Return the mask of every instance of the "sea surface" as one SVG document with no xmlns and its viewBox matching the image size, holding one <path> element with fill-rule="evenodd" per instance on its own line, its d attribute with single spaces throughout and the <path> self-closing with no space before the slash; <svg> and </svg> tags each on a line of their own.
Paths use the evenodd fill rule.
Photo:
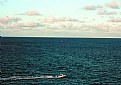
<svg viewBox="0 0 121 85">
<path fill-rule="evenodd" d="M 53 38 L 21 37 L 1 37 L 0 40 L 0 66 L 0 84 L 3 85 L 121 85 L 121 38 Z M 64 78 L 56 78 L 55 76 L 61 74 L 63 74 L 67 76 Z"/>
</svg>

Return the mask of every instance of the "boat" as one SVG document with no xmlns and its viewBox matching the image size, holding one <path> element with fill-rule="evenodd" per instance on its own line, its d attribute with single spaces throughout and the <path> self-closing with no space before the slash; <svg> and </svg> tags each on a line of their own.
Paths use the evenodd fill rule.
<svg viewBox="0 0 121 85">
<path fill-rule="evenodd" d="M 57 78 L 65 78 L 67 76 L 63 74 L 61 74 L 57 76 L 54 77 Z"/>
</svg>

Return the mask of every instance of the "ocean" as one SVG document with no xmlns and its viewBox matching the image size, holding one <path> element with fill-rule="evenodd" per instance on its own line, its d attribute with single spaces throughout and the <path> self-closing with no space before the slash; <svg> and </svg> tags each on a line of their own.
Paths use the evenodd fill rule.
<svg viewBox="0 0 121 85">
<path fill-rule="evenodd" d="M 1 64 L 0 69 L 0 84 L 3 85 L 121 85 L 121 38 L 59 38 L 29 37 L 1 37 L 0 42 L 0 54 L 1 58 L 0 60 Z M 64 78 L 56 78 L 55 76 L 61 74 L 63 74 L 67 76 Z"/>
</svg>

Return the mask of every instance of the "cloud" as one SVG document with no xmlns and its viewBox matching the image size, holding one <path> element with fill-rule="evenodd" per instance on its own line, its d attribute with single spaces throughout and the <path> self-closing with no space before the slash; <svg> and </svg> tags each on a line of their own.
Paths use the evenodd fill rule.
<svg viewBox="0 0 121 85">
<path fill-rule="evenodd" d="M 94 25 L 84 24 L 82 24 L 76 27 L 77 29 L 77 30 L 85 32 L 89 32 L 90 30 L 90 32 L 95 30 L 96 28 L 96 26 Z"/>
<path fill-rule="evenodd" d="M 0 23 L 0 27 L 3 27 L 7 25 L 7 23 Z"/>
<path fill-rule="evenodd" d="M 61 23 L 59 26 L 59 28 L 73 28 L 75 26 L 71 23 L 66 24 L 66 25 Z"/>
<path fill-rule="evenodd" d="M 98 27 L 98 29 L 104 30 L 109 32 L 113 31 L 111 32 L 117 31 L 121 31 L 121 26 L 117 25 L 116 26 L 112 26 L 104 24 L 99 24 Z"/>
<path fill-rule="evenodd" d="M 65 31 L 71 31 L 86 32 L 93 32 L 91 33 L 96 32 L 114 32 L 112 31 L 117 32 L 121 31 L 121 26 L 119 25 L 112 25 L 112 26 L 108 24 L 108 25 L 103 23 L 99 24 L 79 24 L 79 25 L 71 23 L 63 23 L 59 24 L 54 26 L 55 25 L 51 25 L 44 29 L 52 30 L 53 31 L 58 30 L 58 32 Z"/>
<path fill-rule="evenodd" d="M 56 22 L 57 20 L 55 17 L 51 16 L 48 17 L 43 20 L 43 22 L 48 23 Z"/>
<path fill-rule="evenodd" d="M 103 24 L 98 24 L 98 28 L 101 30 L 109 30 L 109 26 L 102 23 Z"/>
<path fill-rule="evenodd" d="M 22 15 L 33 16 L 38 16 L 42 15 L 38 12 L 34 10 L 32 11 L 28 11 L 20 14 L 18 15 Z"/>
<path fill-rule="evenodd" d="M 66 21 L 75 21 L 73 22 L 78 21 L 80 20 L 74 18 L 68 17 L 70 18 L 66 18 Z"/>
<path fill-rule="evenodd" d="M 6 23 L 7 24 L 13 22 L 17 22 L 21 20 L 20 18 L 16 17 L 11 17 L 7 16 L 5 17 L 0 17 L 0 23 Z"/>
<path fill-rule="evenodd" d="M 66 25 L 61 23 L 59 26 L 61 28 L 66 28 L 67 26 Z"/>
<path fill-rule="evenodd" d="M 45 26 L 40 24 L 41 23 L 31 22 L 25 22 L 21 23 L 16 23 L 12 26 L 15 27 L 38 27 Z"/>
<path fill-rule="evenodd" d="M 69 17 L 66 17 L 56 18 L 52 16 L 50 16 L 46 18 L 42 21 L 45 23 L 49 23 L 60 22 L 70 21 L 69 22 L 73 21 L 71 22 L 78 22 L 78 19 L 73 18 Z"/>
<path fill-rule="evenodd" d="M 110 29 L 110 31 L 120 31 L 121 33 L 121 26 L 111 26 Z"/>
<path fill-rule="evenodd" d="M 89 6 L 84 6 L 83 9 L 88 10 L 95 10 L 103 7 L 99 5 L 91 5 Z"/>
<path fill-rule="evenodd" d="M 98 15 L 110 15 L 117 14 L 117 12 L 113 11 L 100 10 L 98 11 Z"/>
<path fill-rule="evenodd" d="M 121 18 L 111 18 L 107 20 L 109 21 L 107 22 L 121 22 Z"/>
<path fill-rule="evenodd" d="M 64 17 L 60 17 L 62 18 L 58 18 L 57 21 L 66 21 L 66 18 Z"/>
<path fill-rule="evenodd" d="M 112 0 L 112 1 L 104 5 L 106 5 L 106 6 L 114 9 L 118 9 L 119 7 L 115 0 Z"/>
<path fill-rule="evenodd" d="M 68 23 L 68 27 L 70 28 L 74 27 L 72 23 Z"/>
<path fill-rule="evenodd" d="M 114 32 L 118 31 L 116 32 L 121 31 L 121 26 L 117 25 L 115 26 L 107 25 L 103 23 L 101 24 L 96 24 L 92 25 L 86 24 L 81 24 L 81 25 L 77 27 L 78 31 L 82 31 L 95 32 L 103 32 L 101 31 L 106 32 L 111 32 L 116 31 Z"/>
</svg>

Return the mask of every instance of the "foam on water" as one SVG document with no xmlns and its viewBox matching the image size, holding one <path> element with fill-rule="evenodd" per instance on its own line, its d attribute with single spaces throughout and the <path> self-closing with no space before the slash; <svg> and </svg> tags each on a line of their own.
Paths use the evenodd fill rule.
<svg viewBox="0 0 121 85">
<path fill-rule="evenodd" d="M 47 78 L 59 78 L 55 76 L 23 76 L 25 77 L 21 76 L 11 76 L 13 77 L 4 78 L 0 78 L 0 80 L 22 80 L 26 79 L 24 80 L 29 79 L 34 79 Z"/>
<path fill-rule="evenodd" d="M 67 76 L 65 75 L 61 74 L 57 76 L 14 76 L 6 78 L 0 78 L 0 80 L 21 80 L 26 79 L 24 80 L 29 79 L 33 79 L 46 78 L 63 78 Z"/>
</svg>

